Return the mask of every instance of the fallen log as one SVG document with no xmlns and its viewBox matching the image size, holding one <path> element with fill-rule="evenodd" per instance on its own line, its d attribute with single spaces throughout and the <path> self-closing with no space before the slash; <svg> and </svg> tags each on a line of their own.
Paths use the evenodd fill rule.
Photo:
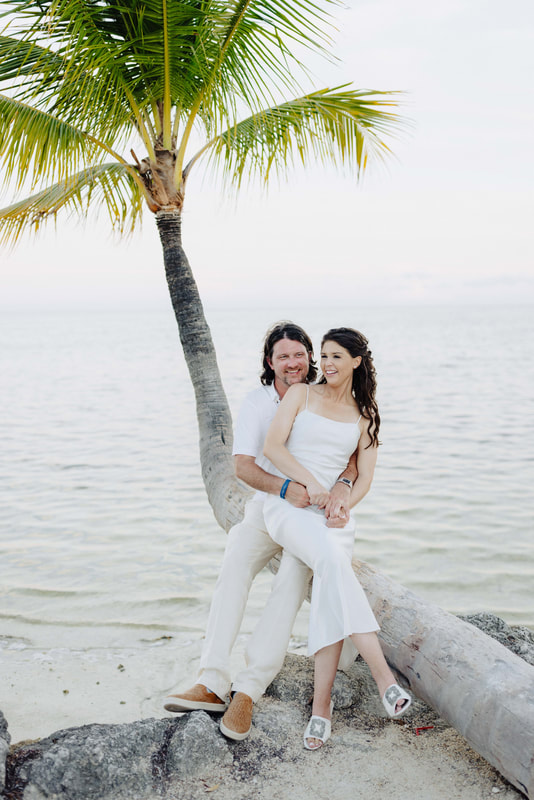
<svg viewBox="0 0 534 800">
<path fill-rule="evenodd" d="M 387 660 L 419 698 L 432 707 L 464 737 L 472 748 L 482 756 L 527 797 L 534 798 L 534 667 L 476 628 L 435 605 L 426 602 L 407 589 L 366 564 L 355 560 L 353 565 L 381 627 L 380 637 Z"/>
</svg>

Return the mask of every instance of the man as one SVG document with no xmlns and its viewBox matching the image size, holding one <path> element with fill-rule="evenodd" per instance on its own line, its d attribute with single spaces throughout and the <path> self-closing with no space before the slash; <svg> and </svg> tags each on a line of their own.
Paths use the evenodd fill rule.
<svg viewBox="0 0 534 800">
<path fill-rule="evenodd" d="M 279 671 L 283 663 L 295 617 L 307 593 L 311 573 L 307 566 L 288 553 L 284 553 L 267 603 L 246 648 L 246 666 L 231 683 L 229 668 L 230 655 L 241 624 L 251 584 L 257 574 L 282 549 L 268 536 L 263 517 L 263 503 L 267 494 L 280 494 L 296 507 L 307 507 L 310 503 L 306 488 L 292 480 L 287 486 L 263 454 L 264 439 L 279 404 L 289 387 L 295 383 L 314 381 L 317 373 L 311 341 L 302 328 L 290 322 L 280 322 L 267 332 L 264 343 L 262 386 L 247 395 L 237 421 L 233 450 L 236 476 L 258 491 L 246 505 L 243 521 L 231 529 L 220 573 L 211 605 L 197 683 L 187 692 L 168 696 L 164 705 L 166 710 L 177 712 L 196 710 L 225 712 L 220 724 L 221 732 L 231 739 L 241 740 L 247 737 L 251 728 L 253 703 L 258 700 Z M 343 527 L 348 518 L 350 492 L 356 476 L 356 460 L 354 455 L 333 489 L 325 513 L 331 526 Z M 231 689 L 231 701 L 228 707 L 225 699 Z"/>
</svg>

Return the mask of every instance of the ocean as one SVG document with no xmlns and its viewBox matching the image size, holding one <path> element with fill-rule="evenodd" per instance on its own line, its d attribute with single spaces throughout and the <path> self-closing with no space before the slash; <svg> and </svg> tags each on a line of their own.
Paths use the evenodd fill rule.
<svg viewBox="0 0 534 800">
<path fill-rule="evenodd" d="M 200 474 L 197 425 L 193 394 L 171 309 L 150 310 L 4 313 L 0 324 L 2 392 L 0 398 L 0 614 L 2 635 L 10 640 L 62 644 L 90 635 L 103 648 L 151 631 L 154 639 L 167 634 L 200 640 L 225 543 L 206 498 Z M 356 510 L 357 530 L 354 553 L 426 599 L 456 614 L 489 610 L 511 623 L 534 627 L 534 399 L 533 318 L 532 307 L 385 307 L 292 309 L 287 301 L 278 309 L 206 310 L 234 418 L 244 395 L 258 384 L 263 333 L 272 321 L 289 317 L 309 331 L 318 352 L 321 334 L 331 326 L 350 325 L 368 335 L 378 375 L 382 443 L 373 488 Z M 244 631 L 251 629 L 269 591 L 271 575 L 265 570 L 253 591 Z M 294 646 L 306 640 L 306 609 L 295 626 Z"/>
</svg>

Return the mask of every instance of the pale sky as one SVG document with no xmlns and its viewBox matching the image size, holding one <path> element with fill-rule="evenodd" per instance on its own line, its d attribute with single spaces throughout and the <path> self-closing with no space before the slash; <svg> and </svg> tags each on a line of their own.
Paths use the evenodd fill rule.
<svg viewBox="0 0 534 800">
<path fill-rule="evenodd" d="M 357 88 L 406 91 L 405 114 L 413 120 L 413 131 L 392 144 L 395 155 L 386 168 L 372 165 L 360 186 L 349 175 L 318 166 L 292 172 L 287 183 L 272 184 L 267 193 L 255 187 L 243 190 L 237 201 L 225 198 L 216 179 L 204 175 L 202 167 L 190 176 L 183 219 L 183 242 L 207 307 L 270 306 L 280 297 L 295 307 L 357 304 L 534 303 L 534 252 L 532 226 L 534 203 L 534 14 L 532 1 L 462 0 L 358 0 L 336 14 L 338 22 L 335 50 L 342 62 L 336 66 L 315 63 L 316 89 L 352 81 Z M 96 306 L 151 307 L 168 306 L 161 251 L 153 217 L 147 209 L 142 229 L 127 244 L 112 239 L 105 219 L 88 221 L 85 228 L 64 217 L 33 243 L 0 255 L 0 307 L 47 308 Z M 11 200 L 4 194 L 2 206 Z"/>
</svg>

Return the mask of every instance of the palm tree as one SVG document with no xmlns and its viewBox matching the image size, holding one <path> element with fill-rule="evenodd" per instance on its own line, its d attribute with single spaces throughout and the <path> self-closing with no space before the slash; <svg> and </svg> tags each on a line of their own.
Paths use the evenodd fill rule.
<svg viewBox="0 0 534 800">
<path fill-rule="evenodd" d="M 113 227 L 121 233 L 131 233 L 145 206 L 155 215 L 163 250 L 167 281 L 185 355 L 196 395 L 202 469 L 208 496 L 219 523 L 226 529 L 240 517 L 244 492 L 234 479 L 230 456 L 232 436 L 231 419 L 199 293 L 181 243 L 181 216 L 188 178 L 200 159 L 221 170 L 226 183 L 238 187 L 246 176 L 258 176 L 266 182 L 272 173 L 284 173 L 295 159 L 303 163 L 344 163 L 353 167 L 357 178 L 364 170 L 369 156 L 382 159 L 389 151 L 383 137 L 396 132 L 400 124 L 390 93 L 356 90 L 349 85 L 306 92 L 302 87 L 310 79 L 301 60 L 306 52 L 328 56 L 329 0 L 36 0 L 13 0 L 4 5 L 7 24 L 0 38 L 0 154 L 4 178 L 29 195 L 0 210 L 0 237 L 13 245 L 26 231 L 34 232 L 64 209 L 84 216 L 91 206 L 106 209 Z"/>
</svg>

